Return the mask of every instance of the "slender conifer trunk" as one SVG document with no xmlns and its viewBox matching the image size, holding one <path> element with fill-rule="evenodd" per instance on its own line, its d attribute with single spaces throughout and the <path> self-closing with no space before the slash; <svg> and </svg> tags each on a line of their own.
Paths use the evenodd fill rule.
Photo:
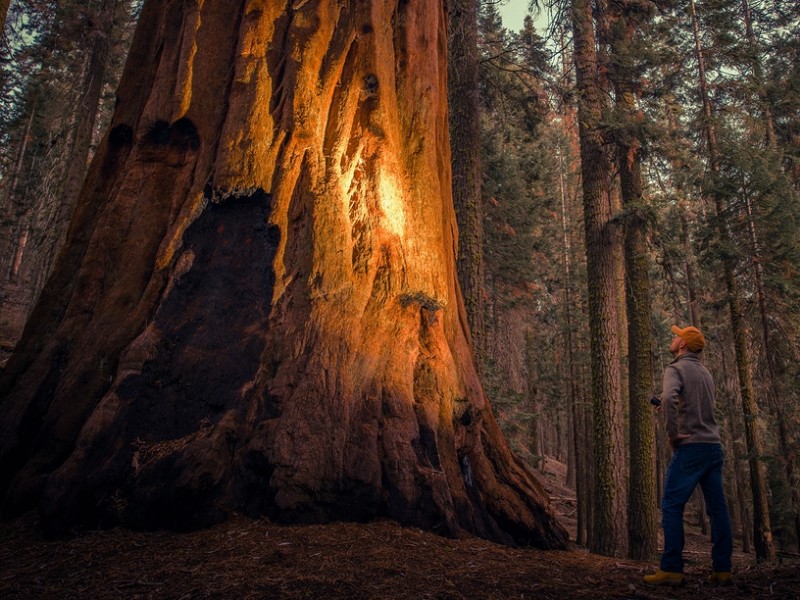
<svg viewBox="0 0 800 600">
<path fill-rule="evenodd" d="M 751 363 L 738 283 L 735 276 L 733 260 L 726 256 L 723 260 L 723 277 L 726 286 L 729 310 L 744 417 L 745 433 L 748 449 L 754 510 L 754 544 L 758 561 L 767 561 L 775 558 L 767 497 L 767 483 L 765 466 L 763 462 L 764 446 L 751 372 Z M 712 185 L 716 186 L 720 171 L 720 160 L 714 124 L 714 117 L 709 96 L 702 48 L 694 0 L 690 4 L 699 76 L 699 82 L 705 125 L 705 133 L 709 154 L 709 163 Z M 720 191 L 715 189 L 713 195 L 720 247 L 727 248 L 732 244 L 726 216 L 726 203 Z"/>
<path fill-rule="evenodd" d="M 732 485 L 734 489 L 734 496 L 730 501 L 732 505 L 731 512 L 738 514 L 742 534 L 741 539 L 743 552 L 749 555 L 752 551 L 752 543 L 753 525 L 746 479 L 738 465 L 746 460 L 747 449 L 739 451 L 739 441 L 743 436 L 741 429 L 741 420 L 737 417 L 741 410 L 737 401 L 739 397 L 738 383 L 730 372 L 726 353 L 723 348 L 719 353 L 722 373 L 721 387 L 725 388 L 727 401 L 726 411 L 730 430 L 722 433 L 729 441 L 728 447 L 733 460 L 732 470 L 734 474 Z M 724 340 L 730 346 L 729 340 Z"/>
<path fill-rule="evenodd" d="M 618 458 L 623 441 L 620 384 L 616 271 L 614 257 L 617 232 L 612 217 L 610 196 L 612 165 L 601 126 L 604 103 L 599 79 L 591 1 L 587 0 L 573 0 L 572 7 L 579 122 L 588 283 L 592 393 L 594 408 L 594 530 L 590 540 L 592 550 L 603 555 L 624 555 L 627 533 L 624 505 L 625 474 Z"/>
<path fill-rule="evenodd" d="M 458 276 L 470 327 L 472 345 L 479 367 L 485 350 L 483 236 L 483 212 L 481 192 L 482 171 L 480 161 L 481 141 L 480 129 L 478 31 L 478 0 L 452 0 L 448 3 L 449 17 L 448 93 L 452 162 L 453 194 L 459 234 L 457 261 Z"/>
<path fill-rule="evenodd" d="M 755 226 L 751 202 L 747 188 L 745 183 L 743 191 L 748 220 L 748 229 L 753 252 L 754 274 L 762 335 L 763 349 L 767 370 L 767 387 L 769 395 L 769 407 L 777 423 L 778 435 L 779 461 L 783 467 L 788 489 L 796 537 L 800 546 L 800 492 L 796 478 L 797 469 L 796 462 L 797 453 L 791 442 L 788 423 L 790 417 L 784 407 L 778 373 L 778 357 L 771 338 L 770 319 L 764 282 L 763 255 L 759 238 Z"/>
<path fill-rule="evenodd" d="M 112 31 L 117 0 L 103 0 L 94 18 L 92 27 L 87 33 L 87 39 L 91 40 L 91 49 L 87 57 L 87 62 L 80 88 L 79 101 L 75 107 L 74 135 L 67 168 L 64 189 L 59 199 L 59 204 L 53 227 L 44 233 L 42 243 L 41 256 L 37 271 L 46 275 L 49 274 L 57 254 L 65 241 L 67 228 L 76 204 L 87 169 L 87 164 L 105 77 L 109 50 L 109 42 Z M 35 289 L 33 296 L 37 297 L 40 289 Z"/>
<path fill-rule="evenodd" d="M 652 411 L 648 400 L 653 390 L 651 356 L 650 290 L 647 242 L 640 154 L 642 143 L 636 132 L 641 130 L 642 113 L 636 107 L 637 84 L 633 54 L 631 47 L 635 33 L 634 17 L 626 14 L 624 5 L 613 13 L 613 32 L 610 36 L 613 68 L 609 69 L 615 92 L 617 123 L 617 163 L 619 172 L 621 197 L 625 212 L 624 253 L 627 310 L 629 431 L 629 447 L 630 479 L 628 502 L 628 551 L 630 558 L 647 559 L 653 557 L 657 550 L 657 536 L 655 478 L 655 435 Z"/>
</svg>

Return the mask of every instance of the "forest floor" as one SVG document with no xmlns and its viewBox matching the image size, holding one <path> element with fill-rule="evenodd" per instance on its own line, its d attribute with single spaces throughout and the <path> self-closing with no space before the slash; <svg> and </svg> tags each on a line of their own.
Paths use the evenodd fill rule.
<svg viewBox="0 0 800 600">
<path fill-rule="evenodd" d="M 100 599 L 116 598 L 167 599 L 410 599 L 458 600 L 627 598 L 632 599 L 718 599 L 771 598 L 784 600 L 800 598 L 800 561 L 755 566 L 754 557 L 735 552 L 735 586 L 718 589 L 707 584 L 710 545 L 705 537 L 689 528 L 687 535 L 687 584 L 681 588 L 650 588 L 641 580 L 656 564 L 595 556 L 576 546 L 569 551 L 542 551 L 506 547 L 475 538 L 453 540 L 387 521 L 364 524 L 338 524 L 306 526 L 283 526 L 236 517 L 208 530 L 182 534 L 167 532 L 137 532 L 121 529 L 91 532 L 70 540 L 54 541 L 41 537 L 33 514 L 0 526 L 0 599 Z M 569 492 L 558 480 L 564 468 L 551 461 L 545 481 L 568 530 L 574 527 Z"/>
</svg>

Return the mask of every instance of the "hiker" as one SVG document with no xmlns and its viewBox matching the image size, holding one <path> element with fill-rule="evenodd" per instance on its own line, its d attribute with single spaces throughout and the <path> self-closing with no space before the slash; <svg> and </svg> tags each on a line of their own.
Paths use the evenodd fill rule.
<svg viewBox="0 0 800 600">
<path fill-rule="evenodd" d="M 671 330 L 675 335 L 669 350 L 676 357 L 664 370 L 660 409 L 663 413 L 668 437 L 673 454 L 667 470 L 661 507 L 664 536 L 664 547 L 659 569 L 655 573 L 644 577 L 645 584 L 679 586 L 684 584 L 682 551 L 684 544 L 683 515 L 685 505 L 697 485 L 701 487 L 710 521 L 713 544 L 711 583 L 730 586 L 733 582 L 731 574 L 732 532 L 722 484 L 722 469 L 724 456 L 717 424 L 714 417 L 715 388 L 712 376 L 700 361 L 700 354 L 705 346 L 705 338 L 698 328 L 672 326 Z"/>
</svg>

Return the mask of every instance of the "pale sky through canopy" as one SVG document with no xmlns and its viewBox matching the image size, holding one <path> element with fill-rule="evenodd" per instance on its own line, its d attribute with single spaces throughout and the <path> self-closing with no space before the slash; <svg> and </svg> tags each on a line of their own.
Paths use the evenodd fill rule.
<svg viewBox="0 0 800 600">
<path fill-rule="evenodd" d="M 497 7 L 502 18 L 504 27 L 512 31 L 519 31 L 523 26 L 524 19 L 528 12 L 528 5 L 530 0 L 500 0 Z"/>
</svg>

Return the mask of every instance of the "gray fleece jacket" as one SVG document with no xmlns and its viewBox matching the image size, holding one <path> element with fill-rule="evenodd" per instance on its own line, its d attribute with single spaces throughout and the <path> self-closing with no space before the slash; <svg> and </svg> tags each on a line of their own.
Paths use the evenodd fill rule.
<svg viewBox="0 0 800 600">
<path fill-rule="evenodd" d="M 720 443 L 719 428 L 714 418 L 715 388 L 712 376 L 700 361 L 698 353 L 687 352 L 668 365 L 664 372 L 662 392 L 661 398 L 668 436 L 673 445 L 689 443 Z"/>
</svg>

